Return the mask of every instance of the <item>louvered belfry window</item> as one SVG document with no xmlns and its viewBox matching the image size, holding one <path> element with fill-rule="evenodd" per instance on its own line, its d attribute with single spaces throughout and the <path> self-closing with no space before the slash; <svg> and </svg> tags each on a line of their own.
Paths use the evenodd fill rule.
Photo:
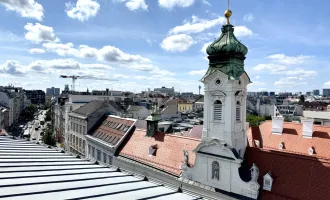
<svg viewBox="0 0 330 200">
<path fill-rule="evenodd" d="M 236 106 L 236 121 L 241 121 L 241 106 L 239 101 L 237 101 Z"/>
<path fill-rule="evenodd" d="M 222 119 L 222 102 L 220 100 L 216 100 L 214 103 L 214 120 L 221 121 Z"/>
</svg>

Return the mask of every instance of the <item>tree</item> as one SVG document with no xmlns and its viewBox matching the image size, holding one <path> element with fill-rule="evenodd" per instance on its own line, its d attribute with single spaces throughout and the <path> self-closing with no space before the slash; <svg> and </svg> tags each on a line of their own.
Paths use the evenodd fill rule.
<svg viewBox="0 0 330 200">
<path fill-rule="evenodd" d="M 56 144 L 56 139 L 51 130 L 49 127 L 47 127 L 44 134 L 43 138 L 43 142 L 48 145 L 53 146 L 57 145 Z"/>
<path fill-rule="evenodd" d="M 23 119 L 24 120 L 29 121 L 33 119 L 35 114 L 38 110 L 37 107 L 31 104 L 22 111 L 21 116 Z"/>
<path fill-rule="evenodd" d="M 292 120 L 287 116 L 285 116 L 284 119 L 285 122 L 292 122 Z"/>
<path fill-rule="evenodd" d="M 45 121 L 51 121 L 51 111 L 52 110 L 48 109 L 45 115 Z"/>
<path fill-rule="evenodd" d="M 299 100 L 299 102 L 303 102 L 301 103 L 305 102 L 305 96 L 304 95 L 300 95 Z"/>
<path fill-rule="evenodd" d="M 248 124 L 251 126 L 259 126 L 260 122 L 265 121 L 265 117 L 263 116 L 261 117 L 254 115 L 249 114 L 248 116 L 247 114 L 246 121 L 250 123 Z"/>
</svg>

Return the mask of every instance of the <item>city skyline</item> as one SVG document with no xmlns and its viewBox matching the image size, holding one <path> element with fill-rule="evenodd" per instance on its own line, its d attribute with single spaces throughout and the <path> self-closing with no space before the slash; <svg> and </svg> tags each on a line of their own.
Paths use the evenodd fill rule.
<svg viewBox="0 0 330 200">
<path fill-rule="evenodd" d="M 205 49 L 207 45 L 220 35 L 221 26 L 225 21 L 223 13 L 227 6 L 221 1 L 209 0 L 174 0 L 170 1 L 130 0 L 93 0 L 77 1 L 59 0 L 55 2 L 43 0 L 32 0 L 25 4 L 17 4 L 13 1 L 0 0 L 0 76 L 4 85 L 12 84 L 29 89 L 45 89 L 49 87 L 58 87 L 62 90 L 65 84 L 71 85 L 70 79 L 60 79 L 59 75 L 88 75 L 119 79 L 119 82 L 107 82 L 95 80 L 77 80 L 76 85 L 77 90 L 96 90 L 111 89 L 138 92 L 163 86 L 170 87 L 174 86 L 177 91 L 198 93 L 199 82 L 208 67 Z M 266 2 L 256 0 L 247 2 L 231 1 L 232 14 L 231 22 L 235 27 L 235 34 L 249 49 L 245 63 L 245 68 L 252 82 L 247 91 L 301 92 L 305 93 L 314 89 L 330 88 L 330 80 L 326 75 L 329 70 L 329 61 L 326 57 L 326 47 L 330 45 L 327 35 L 329 31 L 325 7 L 308 1 L 301 3 L 284 1 Z"/>
</svg>

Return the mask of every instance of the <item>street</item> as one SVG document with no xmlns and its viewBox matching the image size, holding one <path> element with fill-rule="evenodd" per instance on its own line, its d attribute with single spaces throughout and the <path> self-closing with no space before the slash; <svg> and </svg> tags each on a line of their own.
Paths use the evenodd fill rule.
<svg viewBox="0 0 330 200">
<path fill-rule="evenodd" d="M 41 139 L 40 133 L 42 132 L 42 129 L 46 126 L 46 122 L 44 125 L 40 125 L 40 120 L 41 121 L 43 121 L 45 119 L 45 115 L 46 111 L 42 111 L 41 114 L 38 115 L 37 119 L 33 119 L 34 123 L 31 128 L 29 128 L 30 137 L 30 141 L 35 142 L 35 143 L 40 141 L 39 140 Z M 31 122 L 27 123 L 29 124 L 33 123 Z M 37 128 L 38 128 L 38 130 L 34 130 Z M 39 127 L 40 126 L 40 129 Z"/>
</svg>

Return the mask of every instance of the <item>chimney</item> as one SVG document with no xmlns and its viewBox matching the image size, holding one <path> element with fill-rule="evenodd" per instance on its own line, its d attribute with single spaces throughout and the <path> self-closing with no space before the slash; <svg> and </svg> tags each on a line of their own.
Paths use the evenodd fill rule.
<svg viewBox="0 0 330 200">
<path fill-rule="evenodd" d="M 272 134 L 275 134 L 282 135 L 283 130 L 283 126 L 284 118 L 281 116 L 276 116 L 278 117 L 273 116 L 272 119 Z"/>
<path fill-rule="evenodd" d="M 303 124 L 302 133 L 303 137 L 308 138 L 312 138 L 313 132 L 313 125 L 314 119 L 310 119 L 304 118 L 306 119 L 302 119 L 301 122 Z"/>
</svg>

